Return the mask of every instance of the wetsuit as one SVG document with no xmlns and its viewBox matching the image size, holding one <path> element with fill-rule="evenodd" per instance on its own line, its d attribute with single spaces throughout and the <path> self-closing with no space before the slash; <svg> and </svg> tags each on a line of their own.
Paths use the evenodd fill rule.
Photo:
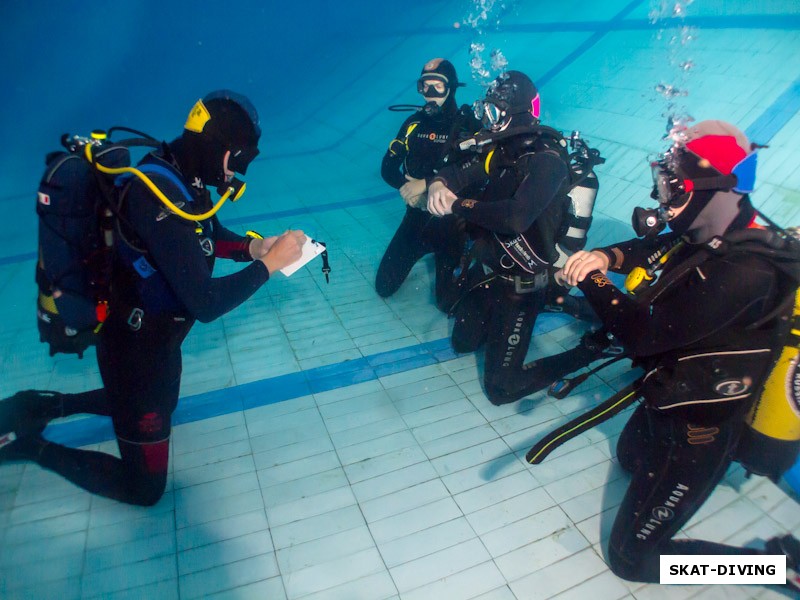
<svg viewBox="0 0 800 600">
<path fill-rule="evenodd" d="M 658 582 L 660 554 L 757 554 L 752 550 L 705 541 L 672 539 L 709 496 L 731 465 L 744 423 L 743 419 L 770 366 L 775 345 L 774 321 L 769 318 L 783 295 L 779 273 L 770 262 L 754 254 L 708 255 L 697 247 L 685 244 L 677 249 L 654 286 L 634 298 L 619 291 L 599 270 L 592 273 L 579 285 L 607 327 L 628 349 L 645 371 L 640 390 L 644 401 L 634 413 L 619 439 L 617 453 L 620 464 L 634 475 L 615 520 L 609 542 L 608 562 L 615 573 L 628 580 Z M 609 257 L 611 270 L 622 273 L 657 259 L 678 240 L 674 233 L 652 239 L 636 240 L 601 250 Z"/>
<path fill-rule="evenodd" d="M 549 298 L 551 266 L 558 257 L 555 240 L 569 200 L 567 193 L 569 179 L 568 158 L 558 138 L 540 134 L 532 126 L 530 131 L 504 140 L 490 153 L 480 154 L 470 161 L 442 169 L 436 177 L 460 197 L 453 205 L 453 213 L 475 227 L 475 263 L 469 273 L 469 293 L 460 300 L 456 309 L 452 343 L 456 352 L 471 352 L 486 344 L 484 382 L 487 396 L 495 405 L 512 402 L 541 389 L 590 361 L 596 352 L 581 346 L 560 355 L 544 358 L 530 364 L 524 364 L 536 319 Z M 488 181 L 478 200 L 468 199 L 462 190 L 488 176 Z"/>
<path fill-rule="evenodd" d="M 385 252 L 379 266 L 376 278 L 376 290 L 381 297 L 389 297 L 398 290 L 415 264 L 424 256 L 433 252 L 435 257 L 436 273 L 435 296 L 437 306 L 444 311 L 449 310 L 455 300 L 455 287 L 453 273 L 461 257 L 465 236 L 456 217 L 437 218 L 420 208 L 407 206 L 403 219 Z M 418 179 L 430 179 L 453 153 L 454 143 L 462 133 L 473 134 L 480 126 L 466 107 L 459 110 L 449 98 L 437 114 L 429 115 L 422 109 L 405 120 L 382 160 L 381 175 L 388 185 L 398 189 L 408 181 L 405 175 Z"/>
<path fill-rule="evenodd" d="M 33 449 L 29 438 L 22 438 L 26 445 L 18 451 L 19 457 L 30 458 L 92 492 L 131 504 L 154 505 L 164 492 L 167 475 L 171 415 L 178 402 L 181 373 L 181 344 L 195 321 L 210 322 L 247 300 L 270 276 L 262 261 L 255 261 L 240 271 L 221 278 L 212 278 L 213 263 L 217 256 L 250 261 L 249 240 L 224 229 L 215 216 L 199 223 L 190 222 L 168 211 L 138 179 L 132 179 L 122 195 L 112 286 L 111 312 L 101 331 L 97 353 L 104 389 L 78 394 L 66 394 L 55 397 L 47 410 L 40 404 L 39 421 L 83 412 L 111 416 L 122 458 L 96 452 L 78 450 L 47 442 Z M 211 208 L 210 194 L 205 189 L 194 187 L 183 178 L 168 153 L 147 155 L 141 167 L 172 202 L 187 212 L 198 214 Z"/>
</svg>

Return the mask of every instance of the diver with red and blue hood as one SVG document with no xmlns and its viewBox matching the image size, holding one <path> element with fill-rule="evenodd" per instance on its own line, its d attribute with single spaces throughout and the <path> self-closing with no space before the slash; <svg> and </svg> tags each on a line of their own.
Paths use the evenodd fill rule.
<svg viewBox="0 0 800 600">
<path fill-rule="evenodd" d="M 737 127 L 721 121 L 703 121 L 683 132 L 668 151 L 651 164 L 657 209 L 636 208 L 632 220 L 638 237 L 612 246 L 574 253 L 555 278 L 582 290 L 603 322 L 645 372 L 629 397 L 640 400 L 617 442 L 617 461 L 632 477 L 613 524 L 608 545 L 608 563 L 615 574 L 630 581 L 659 582 L 660 555 L 787 555 L 787 582 L 800 591 L 800 542 L 789 533 L 768 539 L 765 550 L 681 537 L 677 534 L 714 491 L 735 459 L 751 472 L 776 480 L 797 458 L 798 444 L 754 433 L 748 424 L 757 408 L 763 409 L 762 390 L 782 345 L 787 325 L 792 326 L 792 309 L 798 284 L 799 244 L 783 229 L 758 224 L 749 193 L 755 184 L 756 148 Z M 780 382 L 776 401 L 797 403 L 799 396 Z M 605 276 L 608 271 L 630 275 L 624 293 Z"/>
</svg>

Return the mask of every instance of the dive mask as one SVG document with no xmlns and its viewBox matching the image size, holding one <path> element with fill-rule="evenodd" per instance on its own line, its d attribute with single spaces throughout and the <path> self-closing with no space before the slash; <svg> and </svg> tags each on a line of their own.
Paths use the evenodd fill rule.
<svg viewBox="0 0 800 600">
<path fill-rule="evenodd" d="M 650 197 L 671 208 L 680 208 L 689 200 L 693 191 L 715 190 L 724 191 L 734 190 L 739 193 L 747 193 L 753 189 L 751 184 L 749 189 L 741 189 L 737 174 L 724 175 L 714 168 L 707 165 L 703 167 L 704 171 L 711 171 L 717 175 L 686 178 L 675 165 L 681 164 L 681 152 L 676 155 L 669 153 L 661 156 L 658 160 L 651 162 L 651 170 L 654 186 Z M 755 159 L 748 157 L 737 165 L 742 174 L 743 184 L 747 185 L 754 181 Z"/>
<path fill-rule="evenodd" d="M 473 109 L 475 117 L 482 122 L 484 128 L 494 131 L 501 129 L 506 123 L 507 110 L 499 104 L 485 100 L 478 100 L 473 105 Z"/>
<path fill-rule="evenodd" d="M 650 163 L 653 186 L 651 198 L 659 202 L 659 207 L 653 209 L 638 207 L 634 208 L 632 216 L 632 227 L 638 237 L 648 237 L 657 235 L 664 230 L 670 217 L 670 209 L 676 209 L 684 206 L 691 196 L 686 188 L 685 181 L 677 175 L 671 166 L 671 155 L 663 155 Z"/>
<path fill-rule="evenodd" d="M 650 196 L 661 204 L 671 208 L 679 208 L 685 204 L 688 200 L 690 195 L 687 191 L 685 181 L 679 177 L 669 165 L 666 159 L 656 160 L 650 163 L 653 182 L 653 189 Z"/>
<path fill-rule="evenodd" d="M 249 165 L 260 152 L 256 145 L 238 149 L 232 149 L 228 162 L 228 167 L 233 171 L 245 175 Z"/>
<path fill-rule="evenodd" d="M 417 79 L 417 90 L 424 98 L 446 98 L 449 93 L 449 82 L 444 76 L 437 74 L 427 74 Z"/>
</svg>

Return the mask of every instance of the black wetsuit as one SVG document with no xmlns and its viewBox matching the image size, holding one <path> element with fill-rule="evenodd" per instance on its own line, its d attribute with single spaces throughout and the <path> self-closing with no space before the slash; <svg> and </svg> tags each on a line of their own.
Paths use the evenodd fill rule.
<svg viewBox="0 0 800 600">
<path fill-rule="evenodd" d="M 658 582 L 660 554 L 756 554 L 755 550 L 696 540 L 672 539 L 720 483 L 734 457 L 746 414 L 768 370 L 775 344 L 774 323 L 769 322 L 753 329 L 747 327 L 770 315 L 782 297 L 780 277 L 773 264 L 754 254 L 740 253 L 699 259 L 697 246 L 683 245 L 669 260 L 656 285 L 634 298 L 621 292 L 597 270 L 579 284 L 606 326 L 626 347 L 646 371 L 640 390 L 644 400 L 631 417 L 619 439 L 617 453 L 620 464 L 634 475 L 614 523 L 609 542 L 609 563 L 614 573 L 628 580 Z M 676 240 L 675 233 L 648 240 L 635 240 L 605 249 L 613 271 L 625 273 L 662 255 Z"/>
<path fill-rule="evenodd" d="M 569 173 L 566 155 L 558 139 L 548 135 L 538 135 L 532 127 L 530 132 L 501 141 L 492 155 L 480 154 L 470 161 L 442 169 L 437 177 L 452 191 L 461 197 L 461 189 L 488 176 L 488 182 L 478 201 L 459 199 L 453 205 L 453 213 L 474 226 L 476 260 L 469 274 L 470 292 L 460 300 L 456 309 L 452 343 L 456 352 L 472 352 L 486 342 L 484 382 L 487 396 L 494 405 L 512 402 L 541 389 L 590 361 L 595 353 L 582 346 L 559 355 L 524 364 L 536 319 L 549 299 L 551 265 L 559 257 L 555 248 L 555 239 L 567 207 Z"/>
<path fill-rule="evenodd" d="M 437 306 L 444 311 L 449 310 L 456 298 L 453 270 L 457 267 L 461 257 L 465 235 L 456 217 L 436 218 L 420 208 L 407 206 L 404 217 L 385 252 L 379 266 L 376 278 L 376 290 L 381 297 L 389 297 L 398 290 L 415 264 L 425 255 L 434 252 L 436 269 L 435 297 Z M 428 115 L 422 109 L 406 119 L 384 155 L 381 167 L 381 176 L 391 186 L 398 189 L 408 181 L 405 175 L 418 179 L 430 179 L 445 163 L 448 156 L 453 156 L 454 145 L 461 133 L 472 134 L 479 128 L 479 123 L 466 108 L 458 109 L 449 98 L 438 114 Z"/>
<path fill-rule="evenodd" d="M 188 221 L 168 211 L 143 183 L 133 178 L 121 204 L 109 317 L 103 326 L 97 352 L 104 389 L 61 396 L 46 417 L 54 418 L 83 412 L 111 416 L 122 458 L 102 453 L 74 449 L 51 443 L 35 449 L 37 462 L 89 491 L 125 502 L 146 505 L 154 504 L 164 492 L 167 476 L 171 415 L 178 402 L 182 364 L 180 346 L 195 321 L 210 322 L 247 300 L 270 276 L 268 270 L 260 260 L 229 276 L 212 278 L 215 256 L 249 261 L 249 240 L 225 229 L 215 216 L 199 223 Z M 188 213 L 201 214 L 212 206 L 208 191 L 191 186 L 170 161 L 153 153 L 145 158 L 141 167 L 171 201 Z M 145 170 L 154 165 L 162 172 Z"/>
</svg>

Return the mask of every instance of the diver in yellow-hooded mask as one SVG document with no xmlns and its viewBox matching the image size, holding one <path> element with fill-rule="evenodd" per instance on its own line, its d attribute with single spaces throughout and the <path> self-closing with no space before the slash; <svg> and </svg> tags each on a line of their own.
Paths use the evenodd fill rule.
<svg viewBox="0 0 800 600">
<path fill-rule="evenodd" d="M 97 353 L 104 388 L 76 394 L 28 390 L 0 402 L 0 461 L 29 459 L 90 491 L 127 503 L 152 506 L 162 496 L 167 478 L 171 416 L 178 402 L 182 366 L 181 345 L 195 321 L 211 322 L 240 305 L 269 280 L 271 274 L 298 260 L 306 238 L 302 231 L 289 231 L 275 237 L 240 236 L 220 224 L 208 188 L 215 188 L 224 196 L 238 197 L 244 187 L 235 174 L 244 174 L 258 153 L 260 130 L 257 112 L 248 99 L 225 89 L 206 96 L 192 107 L 181 136 L 146 155 L 135 168 L 121 168 L 114 210 L 114 262 L 111 278 L 110 312 L 100 331 Z M 82 412 L 111 417 L 121 456 L 75 449 L 50 442 L 41 435 L 48 421 Z M 244 269 L 224 277 L 211 276 L 216 257 L 250 263 Z"/>
</svg>

